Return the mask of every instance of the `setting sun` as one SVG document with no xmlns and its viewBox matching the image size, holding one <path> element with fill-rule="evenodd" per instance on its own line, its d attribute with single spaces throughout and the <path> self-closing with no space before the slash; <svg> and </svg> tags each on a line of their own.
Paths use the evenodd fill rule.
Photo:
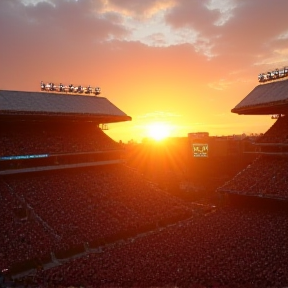
<svg viewBox="0 0 288 288">
<path fill-rule="evenodd" d="M 147 126 L 148 135 L 149 137 L 155 139 L 153 140 L 159 141 L 164 139 L 168 137 L 169 136 L 171 131 L 170 126 L 164 123 L 153 123 Z"/>
</svg>

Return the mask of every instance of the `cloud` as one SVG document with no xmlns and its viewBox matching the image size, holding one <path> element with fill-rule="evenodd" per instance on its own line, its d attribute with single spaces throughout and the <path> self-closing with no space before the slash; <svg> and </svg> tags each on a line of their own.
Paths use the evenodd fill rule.
<svg viewBox="0 0 288 288">
<path fill-rule="evenodd" d="M 286 8 L 288 11 L 288 2 L 283 0 L 277 0 L 276 2 L 255 0 L 257 1 L 245 1 L 241 1 L 241 4 L 233 12 L 233 17 L 224 26 L 220 28 L 221 33 L 221 37 L 217 39 L 215 37 L 214 47 L 218 54 L 227 55 L 231 54 L 238 55 L 240 54 L 245 56 L 250 61 L 249 57 L 255 57 L 261 53 L 263 58 L 264 58 L 274 50 L 279 44 L 276 37 L 283 31 L 287 31 L 287 21 L 284 21 Z M 270 25 L 272 20 L 276 25 Z"/>
<path fill-rule="evenodd" d="M 278 47 L 277 50 L 287 48 L 288 30 L 285 11 L 288 10 L 288 2 L 284 0 L 269 1 L 259 0 L 250 1 L 244 0 L 240 2 L 235 0 L 207 0 L 203 1 L 193 0 L 149 0 L 145 1 L 139 0 L 130 1 L 102 0 L 95 1 L 85 0 L 78 1 L 74 0 L 1 0 L 1 23 L 4 28 L 2 33 L 9 34 L 13 26 L 19 25 L 23 26 L 19 31 L 26 29 L 26 33 L 34 33 L 33 24 L 49 37 L 69 39 L 69 37 L 80 37 L 91 43 L 115 40 L 133 42 L 139 42 L 152 47 L 168 47 L 174 45 L 190 44 L 196 52 L 204 55 L 209 59 L 216 57 L 229 57 L 240 54 L 245 56 L 249 62 L 253 57 L 258 63 L 260 58 L 264 59 Z"/>
<path fill-rule="evenodd" d="M 46 38 L 51 37 L 51 43 L 57 43 L 57 41 L 61 41 L 60 37 L 64 37 L 67 42 L 71 36 L 71 42 L 83 41 L 87 43 L 97 41 L 102 41 L 109 40 L 113 35 L 113 38 L 123 38 L 129 31 L 123 26 L 119 17 L 110 13 L 104 14 L 96 12 L 102 8 L 101 3 L 93 2 L 87 0 L 77 1 L 67 1 L 63 0 L 53 1 L 23 0 L 23 2 L 15 0 L 8 1 L 4 0 L 0 3 L 1 13 L 1 30 L 7 35 L 12 34 L 16 39 L 20 33 L 25 29 L 25 33 L 31 44 L 41 36 Z M 38 29 L 38 35 L 33 34 Z M 35 38 L 30 40 L 30 35 Z"/>
<path fill-rule="evenodd" d="M 129 17 L 125 19 L 125 25 L 132 33 L 126 37 L 125 40 L 130 41 L 139 41 L 144 44 L 149 46 L 160 47 L 167 47 L 173 45 L 179 45 L 188 43 L 192 44 L 196 42 L 197 37 L 197 33 L 191 29 L 183 28 L 179 29 L 176 33 L 172 30 L 170 26 L 165 23 L 164 19 L 165 15 L 163 12 L 159 12 L 150 18 L 143 20 L 132 18 Z"/>
<path fill-rule="evenodd" d="M 26 6 L 32 5 L 35 6 L 40 3 L 43 2 L 49 3 L 50 4 L 55 7 L 53 0 L 21 0 L 18 2 L 20 2 Z"/>
<path fill-rule="evenodd" d="M 287 40 L 288 38 L 288 30 L 280 34 L 277 38 L 277 39 L 282 40 Z"/>
<path fill-rule="evenodd" d="M 2 79 L 25 78 L 24 71 L 27 66 L 34 74 L 64 74 L 75 74 L 74 78 L 84 74 L 93 78 L 102 77 L 117 77 L 122 79 L 121 86 L 131 74 L 137 75 L 139 83 L 143 81 L 153 82 L 159 78 L 162 84 L 169 79 L 169 84 L 180 75 L 178 83 L 189 82 L 190 86 L 184 90 L 198 88 L 198 81 L 218 91 L 224 91 L 237 81 L 247 82 L 269 65 L 284 65 L 288 58 L 288 26 L 287 22 L 288 0 L 245 0 L 241 1 L 231 0 L 146 0 L 125 0 L 121 1 L 113 0 L 0 0 L 0 38 L 6 40 L 1 42 L 1 64 L 8 68 L 0 75 Z M 238 71 L 237 75 L 231 72 Z"/>
<path fill-rule="evenodd" d="M 237 4 L 236 0 L 210 0 L 206 5 L 206 7 L 210 10 L 216 10 L 220 12 L 219 18 L 213 23 L 214 25 L 218 26 L 222 26 L 227 22 L 228 22 L 230 18 L 234 16 L 233 11 L 233 10 L 237 8 Z"/>
<path fill-rule="evenodd" d="M 261 54 L 264 58 L 273 51 L 275 46 L 287 46 L 287 41 L 279 44 L 279 39 L 285 40 L 288 27 L 285 14 L 288 9 L 288 2 L 284 0 L 277 0 L 276 2 L 259 0 L 253 1 L 220 1 L 212 0 L 210 1 L 181 1 L 178 6 L 173 7 L 166 15 L 166 22 L 174 28 L 174 32 L 177 33 L 177 29 L 189 28 L 197 33 L 198 36 L 193 46 L 197 48 L 198 40 L 203 39 L 205 44 L 198 52 L 205 53 L 205 47 L 206 45 L 206 55 L 209 50 L 209 55 L 226 57 L 242 55 L 247 58 L 247 62 Z M 275 22 L 275 25 L 271 25 L 271 21 Z"/>
<path fill-rule="evenodd" d="M 132 1 L 128 0 L 124 0 L 120 1 L 116 0 L 102 0 L 103 6 L 103 12 L 112 11 L 118 13 L 127 17 L 131 17 L 137 19 L 143 19 L 147 18 L 148 19 L 152 17 L 162 11 L 172 8 L 175 4 L 176 0 L 145 0 L 147 1 L 140 0 L 136 0 Z"/>
</svg>

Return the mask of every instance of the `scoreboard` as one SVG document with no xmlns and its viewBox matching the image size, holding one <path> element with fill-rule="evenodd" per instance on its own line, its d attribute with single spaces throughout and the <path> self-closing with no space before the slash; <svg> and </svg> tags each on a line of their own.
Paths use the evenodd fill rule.
<svg viewBox="0 0 288 288">
<path fill-rule="evenodd" d="M 207 158 L 208 156 L 208 144 L 198 143 L 194 143 L 192 144 L 193 148 L 193 157 L 198 158 Z"/>
</svg>

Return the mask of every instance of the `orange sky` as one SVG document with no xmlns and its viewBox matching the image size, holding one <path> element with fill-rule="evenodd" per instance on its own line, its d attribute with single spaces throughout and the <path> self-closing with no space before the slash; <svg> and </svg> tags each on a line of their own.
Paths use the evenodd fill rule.
<svg viewBox="0 0 288 288">
<path fill-rule="evenodd" d="M 288 65 L 288 23 L 287 18 L 288 0 L 212 0 L 208 1 L 190 0 L 99 0 L 95 1 L 89 0 L 0 0 L 0 89 L 8 90 L 39 91 L 40 81 L 80 85 L 101 86 L 102 96 L 107 98 L 132 118 L 131 122 L 110 124 L 107 134 L 117 141 L 121 140 L 126 142 L 132 139 L 139 142 L 148 135 L 147 124 L 155 122 L 165 123 L 171 127 L 171 136 L 185 137 L 190 132 L 200 132 L 207 131 L 212 135 L 245 134 L 265 132 L 273 123 L 269 116 L 240 116 L 229 112 L 258 84 L 257 76 L 260 72 Z"/>
</svg>

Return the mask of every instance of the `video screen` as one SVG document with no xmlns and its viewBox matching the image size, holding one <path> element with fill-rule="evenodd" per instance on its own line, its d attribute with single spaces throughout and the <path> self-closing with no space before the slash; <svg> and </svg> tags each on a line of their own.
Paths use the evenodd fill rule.
<svg viewBox="0 0 288 288">
<path fill-rule="evenodd" d="M 197 158 L 209 157 L 208 156 L 208 144 L 199 144 L 193 143 L 193 156 Z"/>
</svg>

